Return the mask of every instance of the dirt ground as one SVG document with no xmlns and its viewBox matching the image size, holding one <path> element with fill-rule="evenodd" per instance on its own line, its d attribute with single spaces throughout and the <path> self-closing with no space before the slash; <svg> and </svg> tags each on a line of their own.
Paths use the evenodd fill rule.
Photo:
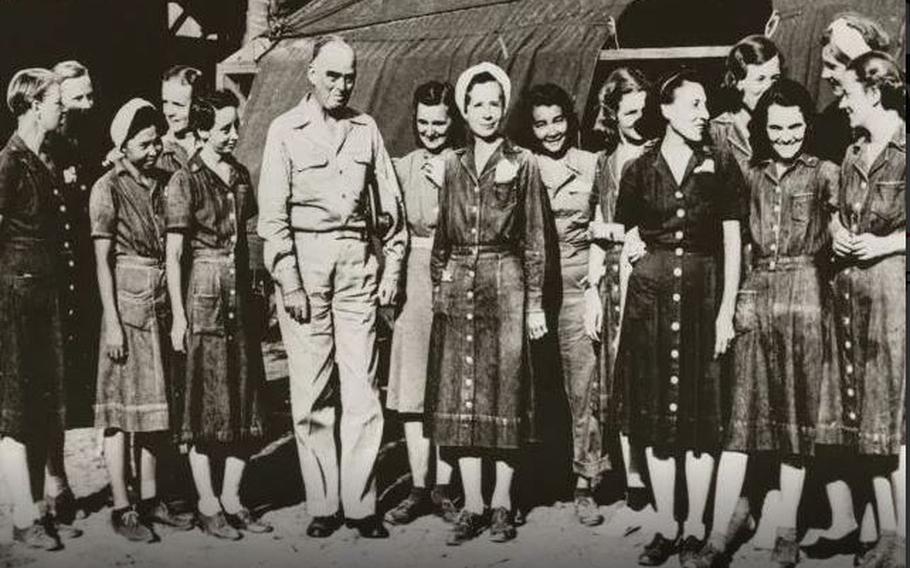
<svg viewBox="0 0 910 568">
<path fill-rule="evenodd" d="M 434 517 L 426 517 L 407 527 L 391 527 L 391 539 L 380 541 L 360 540 L 353 531 L 343 529 L 327 540 L 313 540 L 304 535 L 309 519 L 304 502 L 267 512 L 264 518 L 276 527 L 271 535 L 249 535 L 239 542 L 223 542 L 204 535 L 197 530 L 185 533 L 162 533 L 160 543 L 137 545 L 113 536 L 108 524 L 110 509 L 106 504 L 105 488 L 108 482 L 93 429 L 68 431 L 66 443 L 67 468 L 74 491 L 94 511 L 76 524 L 86 532 L 81 538 L 65 542 L 65 550 L 58 552 L 31 552 L 12 544 L 9 511 L 5 505 L 0 514 L 0 568 L 22 566 L 71 568 L 179 566 L 186 568 L 282 567 L 287 566 L 364 568 L 433 566 L 439 568 L 508 566 L 535 567 L 616 567 L 635 566 L 637 557 L 649 536 L 643 531 L 624 537 L 608 537 L 606 525 L 594 528 L 583 528 L 574 521 L 571 502 L 536 508 L 529 515 L 516 540 L 506 544 L 492 544 L 483 536 L 458 548 L 444 546 L 446 524 Z M 770 565 L 768 551 L 754 551 L 748 542 L 734 559 L 734 566 L 755 567 Z M 806 568 L 819 567 L 846 568 L 853 564 L 847 556 L 827 560 L 805 560 L 800 564 Z M 618 505 L 601 507 L 608 518 Z M 666 566 L 678 566 L 676 559 L 671 559 Z M 7 496 L 0 494 L 0 501 L 7 503 Z M 294 466 L 286 462 L 281 467 Z"/>
</svg>

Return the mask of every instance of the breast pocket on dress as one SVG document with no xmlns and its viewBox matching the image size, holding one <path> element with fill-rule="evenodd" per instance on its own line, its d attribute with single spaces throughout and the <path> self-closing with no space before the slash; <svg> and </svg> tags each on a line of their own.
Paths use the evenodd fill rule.
<svg viewBox="0 0 910 568">
<path fill-rule="evenodd" d="M 810 193 L 801 193 L 795 194 L 791 197 L 792 207 L 791 218 L 797 223 L 806 223 L 810 218 L 815 202 L 815 194 L 808 192 Z"/>
<path fill-rule="evenodd" d="M 870 212 L 876 216 L 887 221 L 890 221 L 898 217 L 905 207 L 905 190 L 906 182 L 903 180 L 893 180 L 889 181 L 878 181 L 874 183 L 874 188 L 869 207 Z"/>
<path fill-rule="evenodd" d="M 513 206 L 518 200 L 518 189 L 516 179 L 505 182 L 494 182 L 493 189 L 493 194 L 495 198 L 495 204 L 501 208 L 505 208 Z"/>
</svg>

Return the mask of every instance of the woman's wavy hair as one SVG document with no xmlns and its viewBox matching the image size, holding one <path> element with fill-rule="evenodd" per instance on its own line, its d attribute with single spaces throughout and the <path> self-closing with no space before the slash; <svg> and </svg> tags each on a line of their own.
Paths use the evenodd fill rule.
<svg viewBox="0 0 910 568">
<path fill-rule="evenodd" d="M 461 147 L 464 143 L 465 133 L 461 115 L 455 102 L 454 88 L 450 83 L 432 80 L 419 85 L 414 92 L 411 108 L 411 123 L 415 144 L 419 147 L 423 147 L 422 143 L 418 134 L 416 124 L 418 105 L 422 104 L 428 106 L 444 105 L 451 122 L 445 146 L 455 148 Z"/>
<path fill-rule="evenodd" d="M 599 90 L 598 101 L 603 118 L 605 150 L 608 154 L 613 152 L 619 143 L 620 137 L 618 126 L 618 112 L 621 101 L 626 94 L 635 93 L 645 91 L 651 99 L 652 86 L 641 71 L 632 67 L 619 67 L 610 73 Z M 646 100 L 645 110 L 640 120 L 643 126 L 651 102 Z"/>
<path fill-rule="evenodd" d="M 878 89 L 881 95 L 881 105 L 888 110 L 896 110 L 903 119 L 906 114 L 906 92 L 905 77 L 895 60 L 889 54 L 879 51 L 871 51 L 859 56 L 848 65 L 847 69 L 856 74 L 858 80 L 866 90 L 874 88 Z"/>
<path fill-rule="evenodd" d="M 753 112 L 749 127 L 752 150 L 750 164 L 754 166 L 775 157 L 767 132 L 768 113 L 771 106 L 776 105 L 783 107 L 798 107 L 806 124 L 806 133 L 800 153 L 806 152 L 813 147 L 814 137 L 814 116 L 815 104 L 807 90 L 799 83 L 790 79 L 782 78 L 776 82 L 760 97 Z"/>
<path fill-rule="evenodd" d="M 579 121 L 574 109 L 574 103 L 571 97 L 564 89 L 552 83 L 546 83 L 533 86 L 523 92 L 512 116 L 510 129 L 512 141 L 536 153 L 542 152 L 542 146 L 535 136 L 533 130 L 533 109 L 538 106 L 558 106 L 562 111 L 568 124 L 566 136 L 568 147 L 578 146 Z"/>
</svg>

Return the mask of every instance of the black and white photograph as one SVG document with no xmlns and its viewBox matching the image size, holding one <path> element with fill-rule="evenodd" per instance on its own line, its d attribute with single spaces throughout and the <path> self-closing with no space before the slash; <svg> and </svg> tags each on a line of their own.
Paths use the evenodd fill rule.
<svg viewBox="0 0 910 568">
<path fill-rule="evenodd" d="M 907 199 L 907 3 L 894 0 L 0 0 L 0 320 L 0 568 L 494 567 L 899 568 L 906 567 Z"/>
</svg>

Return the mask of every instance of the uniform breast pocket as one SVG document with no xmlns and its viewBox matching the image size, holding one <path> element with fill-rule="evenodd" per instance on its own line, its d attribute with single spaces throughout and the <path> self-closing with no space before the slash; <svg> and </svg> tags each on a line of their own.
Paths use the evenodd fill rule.
<svg viewBox="0 0 910 568">
<path fill-rule="evenodd" d="M 811 215 L 812 209 L 815 203 L 815 197 L 813 193 L 801 193 L 792 195 L 792 218 L 796 223 L 807 223 Z"/>
<path fill-rule="evenodd" d="M 891 220 L 897 218 L 904 209 L 905 205 L 905 186 L 906 184 L 904 180 L 894 180 L 892 181 L 879 181 L 874 183 L 874 192 L 870 204 L 870 212 L 879 217 L 886 220 Z"/>
<path fill-rule="evenodd" d="M 518 201 L 517 194 L 518 191 L 515 179 L 507 182 L 495 182 L 493 186 L 493 192 L 497 205 L 501 207 L 508 207 L 513 205 Z"/>
</svg>

